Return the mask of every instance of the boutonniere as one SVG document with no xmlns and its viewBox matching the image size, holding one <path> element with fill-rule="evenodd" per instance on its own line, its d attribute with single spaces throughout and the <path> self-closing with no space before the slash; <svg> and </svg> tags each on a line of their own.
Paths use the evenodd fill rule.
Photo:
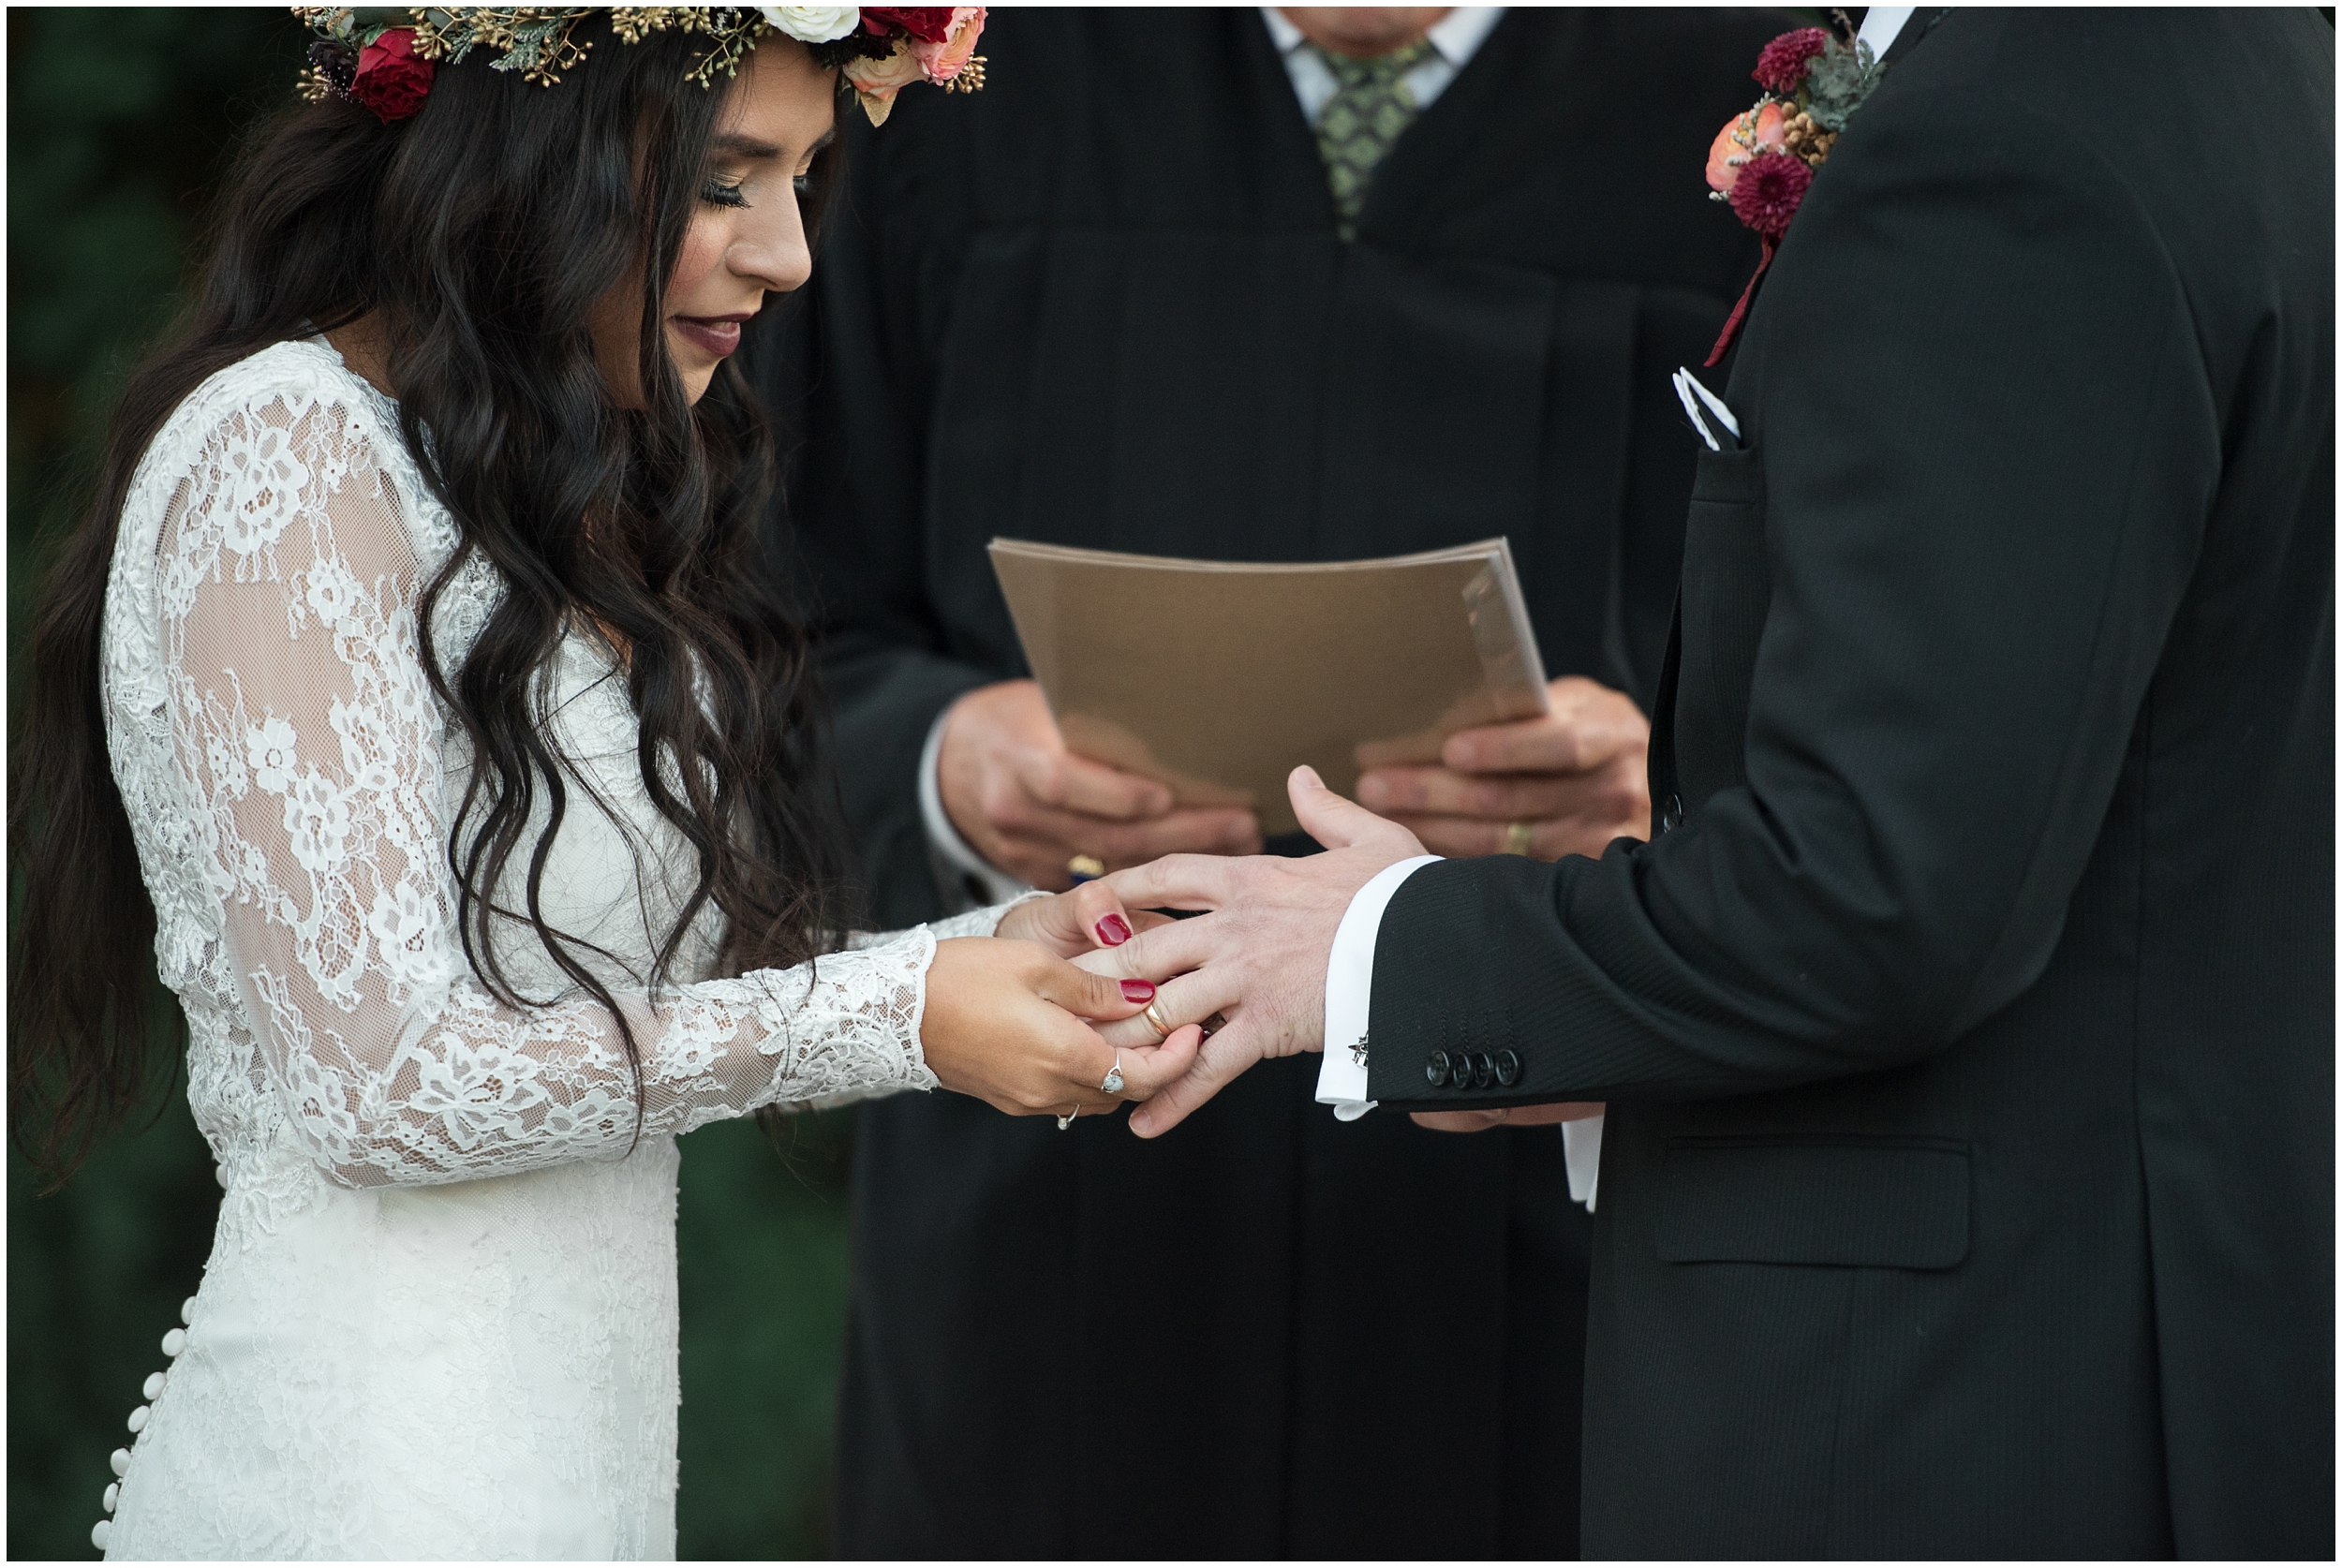
<svg viewBox="0 0 2342 1568">
<path fill-rule="evenodd" d="M 1815 26 L 1784 34 L 1764 47 L 1752 76 L 1766 90 L 1756 104 L 1727 124 L 1712 143 L 1705 174 L 1712 200 L 1728 203 L 1741 221 L 1760 236 L 1761 259 L 1704 365 L 1714 366 L 1728 349 L 1748 310 L 1753 294 L 1814 179 L 1850 115 L 1876 87 L 1884 73 L 1868 44 Z"/>
</svg>

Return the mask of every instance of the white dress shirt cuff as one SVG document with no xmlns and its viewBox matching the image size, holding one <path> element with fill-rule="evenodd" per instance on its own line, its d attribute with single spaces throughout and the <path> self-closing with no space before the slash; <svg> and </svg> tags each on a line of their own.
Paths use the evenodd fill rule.
<svg viewBox="0 0 2342 1568">
<path fill-rule="evenodd" d="M 1032 891 L 1030 885 L 992 866 L 966 843 L 951 821 L 941 801 L 939 772 L 941 746 L 951 709 L 948 705 L 934 720 L 925 743 L 918 768 L 918 794 L 923 823 L 929 847 L 943 870 L 956 872 L 972 880 L 981 896 L 974 901 L 980 905 L 1005 904 Z M 961 890 L 946 888 L 947 897 Z"/>
<path fill-rule="evenodd" d="M 1593 1117 L 1562 1123 L 1566 1174 L 1571 1200 L 1583 1204 L 1591 1213 L 1594 1209 L 1604 1123 L 1604 1117 L 1596 1116 Z"/>
<path fill-rule="evenodd" d="M 1324 1049 L 1315 1099 L 1332 1107 L 1339 1120 L 1353 1121 L 1373 1108 L 1375 1102 L 1368 1099 L 1368 1030 L 1375 945 L 1385 910 L 1401 884 L 1417 869 L 1443 857 L 1427 855 L 1396 863 L 1380 871 L 1355 894 L 1338 928 L 1330 951 L 1327 973 Z"/>
</svg>

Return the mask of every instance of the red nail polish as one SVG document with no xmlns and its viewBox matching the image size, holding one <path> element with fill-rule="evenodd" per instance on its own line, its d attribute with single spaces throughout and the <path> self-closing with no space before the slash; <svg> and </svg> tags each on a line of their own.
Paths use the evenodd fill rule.
<svg viewBox="0 0 2342 1568">
<path fill-rule="evenodd" d="M 1118 946 L 1129 939 L 1132 934 L 1131 927 L 1119 913 L 1108 913 L 1096 923 L 1094 930 L 1102 944 L 1108 947 Z"/>
<path fill-rule="evenodd" d="M 1142 980 L 1125 980 L 1120 983 L 1121 992 L 1126 1000 L 1136 1003 L 1143 1003 L 1153 999 L 1156 988 L 1152 984 Z"/>
</svg>

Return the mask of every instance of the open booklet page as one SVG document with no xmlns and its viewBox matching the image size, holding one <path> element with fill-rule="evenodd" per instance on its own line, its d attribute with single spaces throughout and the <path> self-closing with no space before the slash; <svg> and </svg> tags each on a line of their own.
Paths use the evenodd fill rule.
<svg viewBox="0 0 2342 1568">
<path fill-rule="evenodd" d="M 1236 563 L 1166 558 L 996 540 L 988 549 L 1030 666 L 1073 751 L 1170 784 L 1182 805 L 1250 805 L 1268 835 L 1296 831 L 1283 783 L 1292 766 L 1311 763 L 1333 789 L 1348 794 L 1364 766 L 1435 761 L 1444 737 L 1460 729 L 1530 717 L 1545 710 L 1545 676 L 1505 540 L 1499 539 L 1425 554 L 1371 560 L 1301 564 Z"/>
</svg>

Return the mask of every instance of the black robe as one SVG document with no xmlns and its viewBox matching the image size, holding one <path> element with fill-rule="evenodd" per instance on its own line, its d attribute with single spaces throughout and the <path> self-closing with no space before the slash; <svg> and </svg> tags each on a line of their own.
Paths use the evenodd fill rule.
<svg viewBox="0 0 2342 1568">
<path fill-rule="evenodd" d="M 1587 1364 L 1585 1547 L 1615 1558 L 2317 1558 L 2334 1556 L 2334 37 L 2311 11 L 1954 11 L 1894 65 L 1816 178 L 1757 301 L 1727 389 L 1748 449 L 1703 457 L 1688 521 L 1679 643 L 1652 751 L 1659 837 L 1553 867 L 1469 859 L 1426 867 L 1401 886 L 1380 929 L 1371 1020 L 1372 1091 L 1426 1104 L 1608 1099 Z M 1522 1055 L 1514 1089 L 1430 1087 L 1434 1051 Z M 2169 82 L 2221 113 L 2171 119 Z"/>
<path fill-rule="evenodd" d="M 1668 626 L 1693 450 L 1668 374 L 1701 358 L 1756 259 L 1752 240 L 1701 184 L 1709 140 L 1757 93 L 1748 70 L 1779 20 L 1734 12 L 1514 11 L 1387 156 L 1349 245 L 1339 242 L 1320 156 L 1261 19 L 1249 9 L 995 12 L 981 95 L 907 91 L 881 133 L 849 114 L 852 175 L 792 335 L 762 362 L 760 383 L 797 450 L 790 501 L 796 546 L 823 621 L 842 788 L 879 923 L 895 925 L 940 912 L 914 790 L 917 759 L 934 716 L 967 688 L 1027 673 L 983 548 L 996 535 L 1160 554 L 1267 560 L 1366 557 L 1509 535 L 1550 674 L 1587 673 L 1649 702 Z M 863 1112 L 855 1161 L 855 1265 L 838 1451 L 838 1548 L 855 1556 L 1574 1555 L 1586 1214 L 1569 1202 L 1556 1132 L 1445 1138 L 1386 1115 L 1344 1127 L 1312 1101 L 1313 1056 L 1257 1070 L 1166 1140 L 1142 1145 L 1117 1121 L 1015 1120 L 952 1095 L 898 1098 Z M 1177 679 L 1177 649 L 1122 649 Z"/>
</svg>

